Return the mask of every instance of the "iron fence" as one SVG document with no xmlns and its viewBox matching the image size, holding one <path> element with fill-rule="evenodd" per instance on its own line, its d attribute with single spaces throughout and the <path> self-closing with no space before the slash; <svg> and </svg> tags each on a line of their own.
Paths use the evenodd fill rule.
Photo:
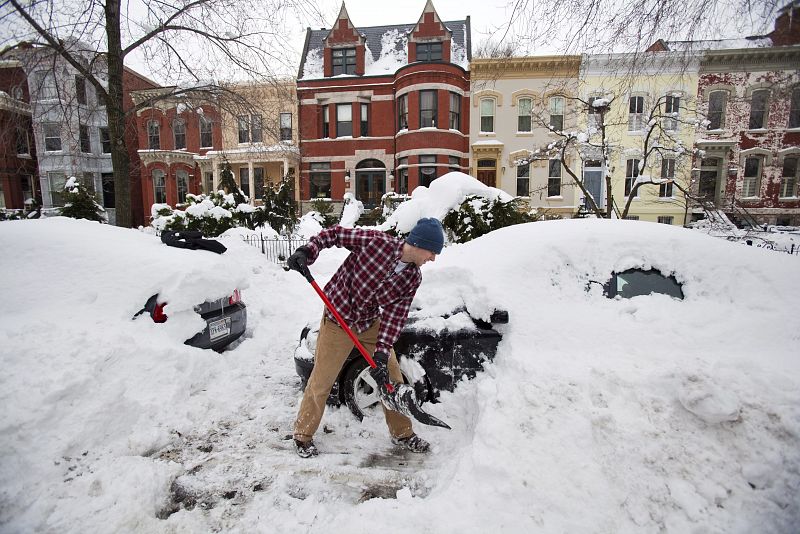
<svg viewBox="0 0 800 534">
<path fill-rule="evenodd" d="M 242 239 L 249 244 L 257 248 L 266 256 L 268 260 L 286 268 L 286 261 L 291 254 L 299 247 L 307 244 L 310 240 L 297 236 L 289 236 L 274 238 L 268 238 L 257 234 L 252 236 L 242 236 Z"/>
</svg>

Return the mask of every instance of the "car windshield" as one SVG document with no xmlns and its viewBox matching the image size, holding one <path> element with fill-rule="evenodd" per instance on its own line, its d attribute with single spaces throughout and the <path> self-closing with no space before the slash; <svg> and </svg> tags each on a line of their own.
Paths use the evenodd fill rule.
<svg viewBox="0 0 800 534">
<path fill-rule="evenodd" d="M 613 297 L 618 295 L 623 298 L 630 298 L 635 296 L 648 295 L 654 293 L 664 294 L 682 300 L 684 297 L 681 286 L 673 276 L 668 277 L 656 270 L 631 269 L 615 275 L 612 281 L 614 291 L 610 292 L 609 297 Z"/>
</svg>

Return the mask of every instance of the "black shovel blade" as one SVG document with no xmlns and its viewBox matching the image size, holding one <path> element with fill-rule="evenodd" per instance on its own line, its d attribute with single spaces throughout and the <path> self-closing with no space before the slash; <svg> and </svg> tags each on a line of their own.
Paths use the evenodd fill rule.
<svg viewBox="0 0 800 534">
<path fill-rule="evenodd" d="M 381 399 L 382 403 L 387 409 L 398 412 L 413 418 L 422 424 L 450 429 L 452 428 L 444 422 L 432 415 L 424 411 L 419 407 L 413 387 L 406 384 L 397 385 L 392 393 L 381 393 Z"/>
</svg>

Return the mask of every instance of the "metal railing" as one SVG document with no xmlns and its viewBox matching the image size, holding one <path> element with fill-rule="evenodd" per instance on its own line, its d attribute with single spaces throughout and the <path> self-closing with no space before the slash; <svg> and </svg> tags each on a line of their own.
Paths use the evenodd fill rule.
<svg viewBox="0 0 800 534">
<path fill-rule="evenodd" d="M 252 236 L 242 236 L 243 240 L 252 246 L 257 248 L 266 256 L 268 260 L 285 267 L 287 258 L 299 247 L 307 244 L 309 240 L 305 238 L 297 236 L 289 236 L 274 238 L 270 238 L 257 235 Z"/>
</svg>

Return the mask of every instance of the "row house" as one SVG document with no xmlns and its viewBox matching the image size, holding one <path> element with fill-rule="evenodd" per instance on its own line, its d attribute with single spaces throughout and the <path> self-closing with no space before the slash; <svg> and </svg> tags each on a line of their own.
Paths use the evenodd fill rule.
<svg viewBox="0 0 800 534">
<path fill-rule="evenodd" d="M 686 224 L 686 199 L 682 191 L 690 187 L 692 163 L 691 152 L 697 128 L 696 103 L 699 61 L 696 55 L 664 51 L 659 52 L 586 55 L 582 57 L 579 85 L 580 105 L 577 110 L 579 132 L 586 132 L 589 143 L 578 146 L 580 165 L 574 169 L 598 206 L 612 209 L 619 216 L 628 208 L 626 218 L 637 220 L 679 225 Z M 649 180 L 665 182 L 634 187 L 637 182 Z M 601 121 L 604 125 L 605 142 L 602 138 Z M 606 179 L 609 175 L 611 184 L 610 191 Z M 601 148 L 605 143 L 605 154 Z"/>
<path fill-rule="evenodd" d="M 187 201 L 187 194 L 211 193 L 218 190 L 222 171 L 226 166 L 230 166 L 234 179 L 253 205 L 260 205 L 267 185 L 279 183 L 285 176 L 297 177 L 299 165 L 296 127 L 296 87 L 294 82 L 283 81 L 263 84 L 244 84 L 183 90 L 175 86 L 137 92 L 132 95 L 138 106 L 137 115 L 141 159 L 144 167 L 142 191 L 148 218 L 152 204 L 168 204 L 174 207 Z"/>
<path fill-rule="evenodd" d="M 368 207 L 376 206 L 385 192 L 409 194 L 419 185 L 427 186 L 438 177 L 452 170 L 467 171 L 469 162 L 469 85 L 470 33 L 469 20 L 442 22 L 429 0 L 416 24 L 356 28 L 343 4 L 332 30 L 308 30 L 297 81 L 301 159 L 300 198 L 305 202 L 319 197 L 341 201 L 346 193 L 352 193 Z"/>
<path fill-rule="evenodd" d="M 36 154 L 36 147 L 33 141 L 33 127 L 31 119 L 30 94 L 28 88 L 27 77 L 20 61 L 13 60 L 0 61 L 0 209 L 26 210 L 32 209 L 35 204 L 41 205 L 42 199 L 36 178 L 38 174 Z"/>
<path fill-rule="evenodd" d="M 25 42 L 11 54 L 23 67 L 29 92 L 32 136 L 29 140 L 36 150 L 36 173 L 33 178 L 41 192 L 41 199 L 43 208 L 56 208 L 64 205 L 63 189 L 67 179 L 73 175 L 97 195 L 98 201 L 105 207 L 112 225 L 115 220 L 115 189 L 111 159 L 111 147 L 105 103 L 92 84 L 64 59 L 47 48 Z M 136 151 L 136 126 L 132 116 L 126 122 L 125 129 L 131 161 L 129 182 L 134 225 L 143 224 L 140 188 L 139 160 Z M 130 91 L 146 87 L 156 87 L 155 83 L 127 67 L 123 73 L 123 109 L 129 111 L 132 107 Z M 107 79 L 105 59 L 86 47 L 83 52 L 81 42 L 74 42 L 72 52 L 87 65 L 92 65 L 96 78 Z"/>
<path fill-rule="evenodd" d="M 200 166 L 198 160 L 205 162 L 207 153 L 222 146 L 221 118 L 217 101 L 201 91 L 182 91 L 175 87 L 161 87 L 133 92 L 132 97 L 137 108 L 136 114 L 139 154 L 142 164 L 141 195 L 143 199 L 144 218 L 150 218 L 152 204 L 168 204 L 172 206 L 185 203 L 187 194 L 199 194 L 204 191 L 203 182 L 207 182 L 205 192 L 209 191 L 209 182 L 213 180 L 213 170 Z"/>
<path fill-rule="evenodd" d="M 694 158 L 692 192 L 697 200 L 694 204 L 694 217 L 699 219 L 708 208 L 720 210 L 735 222 L 800 226 L 800 200 L 797 189 L 800 155 L 800 45 L 800 3 L 793 2 L 782 9 L 770 35 L 745 39 L 689 42 L 659 41 L 650 49 L 701 52 L 698 86 L 698 114 L 705 126 L 698 134 L 695 146 L 703 152 Z"/>
<path fill-rule="evenodd" d="M 470 63 L 472 112 L 470 120 L 470 145 L 471 153 L 470 174 L 485 184 L 502 189 L 510 194 L 529 199 L 530 205 L 555 215 L 571 217 L 579 207 L 580 192 L 567 177 L 560 160 L 539 160 L 528 163 L 520 162 L 534 150 L 552 143 L 558 137 L 550 128 L 557 130 L 574 130 L 577 126 L 577 116 L 574 110 L 581 108 L 577 102 L 580 56 L 540 56 L 502 59 L 476 59 Z M 579 166 L 576 152 L 572 149 L 567 156 L 568 165 Z"/>
<path fill-rule="evenodd" d="M 205 178 L 204 190 L 208 192 L 208 186 L 212 186 L 215 191 L 218 187 L 221 169 L 229 163 L 237 183 L 253 205 L 259 205 L 262 201 L 266 187 L 277 184 L 285 177 L 289 177 L 293 186 L 295 199 L 299 200 L 299 174 L 300 160 L 298 144 L 296 83 L 284 80 L 270 83 L 242 84 L 227 88 L 238 98 L 227 100 L 231 103 L 221 106 L 222 149 L 209 150 L 203 158 L 196 158 Z"/>
</svg>

